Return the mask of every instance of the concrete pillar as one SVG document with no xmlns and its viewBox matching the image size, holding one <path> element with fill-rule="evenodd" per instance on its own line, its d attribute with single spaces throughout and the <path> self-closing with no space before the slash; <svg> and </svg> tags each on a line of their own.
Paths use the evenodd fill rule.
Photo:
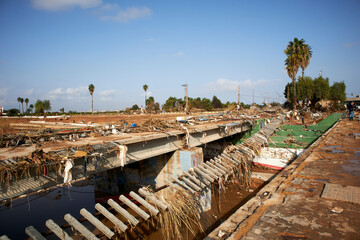
<svg viewBox="0 0 360 240">
<path fill-rule="evenodd" d="M 181 176 L 184 171 L 188 171 L 189 169 L 197 166 L 201 163 L 203 163 L 203 149 L 200 147 L 195 147 L 188 150 L 178 150 L 172 153 L 161 155 L 131 164 L 129 164 L 122 168 L 118 168 L 103 172 L 98 173 L 98 176 L 95 177 L 95 190 L 97 197 L 101 197 L 100 193 L 121 194 L 128 193 L 131 191 L 137 192 L 138 189 L 143 186 L 150 186 L 155 189 L 167 185 L 166 180 L 170 181 Z"/>
</svg>

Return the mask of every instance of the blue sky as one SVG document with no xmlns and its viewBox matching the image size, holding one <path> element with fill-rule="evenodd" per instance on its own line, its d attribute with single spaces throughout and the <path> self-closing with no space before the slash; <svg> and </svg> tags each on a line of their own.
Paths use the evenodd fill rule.
<svg viewBox="0 0 360 240">
<path fill-rule="evenodd" d="M 294 37 L 301 38 L 312 47 L 313 57 L 305 72 L 306 76 L 317 77 L 322 69 L 323 76 L 329 78 L 331 83 L 344 80 L 347 86 L 347 94 L 360 94 L 360 4 L 359 0 L 333 1 L 231 1 L 193 0 L 189 1 L 133 0 L 125 1 L 103 0 L 0 0 L 0 104 L 6 109 L 18 107 L 17 97 L 29 98 L 31 104 L 38 100 L 50 99 L 53 112 L 64 106 L 65 110 L 86 111 L 91 110 L 91 99 L 87 88 L 90 83 L 95 84 L 94 101 L 94 110 L 119 110 L 134 104 L 143 105 L 144 99 L 143 84 L 149 85 L 149 93 L 162 105 L 169 96 L 184 97 L 182 84 L 189 83 L 189 97 L 211 97 L 215 95 L 223 101 L 237 101 L 237 85 L 241 86 L 241 100 L 246 103 L 252 102 L 252 92 L 254 88 L 256 103 L 262 103 L 269 94 L 270 100 L 283 100 L 283 89 L 290 80 L 284 69 L 285 47 Z"/>
</svg>

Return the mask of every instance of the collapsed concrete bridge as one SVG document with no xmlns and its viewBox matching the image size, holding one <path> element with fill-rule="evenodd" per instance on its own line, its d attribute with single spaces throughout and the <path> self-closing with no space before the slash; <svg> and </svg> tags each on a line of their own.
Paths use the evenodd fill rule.
<svg viewBox="0 0 360 240">
<path fill-rule="evenodd" d="M 82 179 L 92 174 L 105 171 L 153 157 L 176 151 L 182 149 L 190 149 L 199 146 L 230 136 L 241 133 L 245 133 L 251 129 L 252 125 L 251 121 L 234 121 L 234 122 L 223 124 L 198 126 L 186 128 L 182 131 L 176 130 L 163 133 L 139 134 L 128 134 L 114 135 L 106 137 L 97 137 L 82 139 L 76 134 L 73 135 L 71 144 L 64 142 L 55 146 L 45 148 L 41 150 L 36 150 L 36 145 L 20 147 L 11 150 L 4 148 L 0 149 L 2 171 L 2 182 L 0 188 L 0 200 L 12 198 L 35 191 L 57 185 L 69 181 L 69 177 L 66 168 L 67 161 L 71 163 L 71 180 L 75 180 Z M 36 157 L 46 157 L 49 161 L 41 162 L 36 162 Z"/>
<path fill-rule="evenodd" d="M 247 162 L 251 160 L 265 143 L 267 143 L 267 139 L 280 124 L 281 120 L 274 120 L 272 123 L 262 129 L 260 133 L 248 139 L 240 146 L 229 149 L 225 152 L 204 164 L 199 162 L 193 172 L 183 171 L 185 175 L 181 177 L 172 178 L 166 183 L 169 185 L 168 194 L 172 191 L 178 192 L 179 196 L 192 199 L 192 195 L 202 194 L 214 181 L 226 181 L 229 175 L 236 174 L 235 168 L 244 171 L 244 164 L 250 166 Z M 135 206 L 124 196 L 120 196 L 120 200 L 137 213 L 143 221 L 148 221 L 151 216 L 155 216 L 159 214 L 159 210 L 154 209 L 149 203 L 153 204 L 157 208 L 168 212 L 160 212 L 161 216 L 175 210 L 167 210 L 167 208 L 173 208 L 170 202 L 165 202 L 161 201 L 161 197 L 148 192 L 139 190 L 139 194 L 143 196 L 143 198 L 133 192 L 129 194 L 141 204 L 142 210 Z M 110 229 L 97 221 L 86 209 L 82 209 L 80 213 L 100 231 L 106 238 L 112 238 L 117 231 L 126 232 L 128 228 L 126 225 L 109 212 L 100 204 L 96 204 L 95 208 L 111 222 L 115 225 Z M 64 218 L 68 223 L 85 237 L 89 239 L 99 239 L 91 232 L 94 230 L 88 230 L 74 218 L 70 214 L 66 214 Z M 191 140 L 191 132 L 187 137 L 188 146 L 198 146 L 207 141 L 202 131 L 194 132 L 193 140 Z M 51 220 L 47 220 L 46 224 L 49 229 L 58 236 L 70 239 L 67 233 L 65 232 Z M 210 134 L 212 137 L 208 139 L 220 139 L 233 133 L 235 134 L 237 124 L 233 124 L 224 126 L 225 134 L 221 131 L 217 136 Z M 30 226 L 26 229 L 26 233 L 34 239 L 45 239 L 37 230 Z M 123 210 L 119 205 L 108 199 L 108 204 L 121 213 Z M 123 216 L 129 221 L 133 221 L 134 227 L 138 224 L 127 212 L 122 212 Z M 118 160 L 118 155 L 111 151 L 112 156 L 107 157 L 103 155 L 104 159 L 113 158 L 113 162 Z M 105 169 L 106 165 L 98 165 L 94 159 L 93 165 L 94 171 L 101 167 Z M 193 217 L 199 217 L 198 213 L 203 210 L 194 208 Z M 81 176 L 81 173 L 75 173 L 85 168 L 81 168 L 74 172 L 74 176 Z M 244 130 L 244 125 L 240 125 L 238 131 L 240 132 Z M 135 159 L 125 160 L 135 162 L 141 160 Z M 108 146 L 118 143 L 113 143 L 102 144 Z M 110 166 L 114 167 L 115 163 L 109 162 Z M 230 126 L 236 126 L 232 129 L 225 129 Z M 215 129 L 208 129 L 210 133 Z M 100 158 L 100 154 L 95 155 Z M 158 152 L 165 151 L 160 149 Z M 134 150 L 134 156 L 137 151 Z M 202 141 L 199 140 L 201 135 Z M 194 137 L 198 134 L 198 138 Z M 83 159 L 85 163 L 87 159 Z M 170 236 L 175 233 L 170 233 Z M 139 144 L 139 142 L 134 143 Z"/>
</svg>

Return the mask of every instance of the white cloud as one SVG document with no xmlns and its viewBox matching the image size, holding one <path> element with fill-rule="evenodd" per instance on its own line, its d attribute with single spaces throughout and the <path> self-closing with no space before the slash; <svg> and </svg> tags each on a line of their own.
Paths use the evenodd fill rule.
<svg viewBox="0 0 360 240">
<path fill-rule="evenodd" d="M 27 89 L 25 92 L 26 95 L 32 95 L 34 91 L 34 88 L 30 88 L 32 89 Z"/>
<path fill-rule="evenodd" d="M 233 91 L 237 91 L 239 84 L 241 89 L 246 88 L 248 89 L 263 85 L 267 83 L 268 82 L 267 80 L 263 80 L 253 81 L 249 79 L 242 81 L 234 80 L 230 80 L 222 78 L 220 78 L 214 82 L 207 83 L 205 87 L 207 91 L 212 92 L 216 92 Z"/>
<path fill-rule="evenodd" d="M 111 6 L 107 7 L 106 7 L 108 11 L 118 10 L 116 14 L 114 15 L 105 15 L 99 18 L 102 20 L 105 20 L 123 22 L 128 22 L 131 20 L 133 20 L 150 16 L 152 13 L 151 9 L 144 7 L 139 8 L 135 7 L 131 7 L 124 9 L 126 10 L 122 10 L 115 4 L 111 4 Z M 104 7 L 106 6 L 105 4 Z"/>
<path fill-rule="evenodd" d="M 178 52 L 174 55 L 179 56 L 183 56 L 184 54 L 184 53 L 180 51 L 181 52 Z"/>
<path fill-rule="evenodd" d="M 0 106 L 4 106 L 6 102 L 5 100 L 6 96 L 7 98 L 8 88 L 0 88 Z"/>
<path fill-rule="evenodd" d="M 80 86 L 82 87 L 74 88 L 66 88 L 68 89 L 59 88 L 49 91 L 48 97 L 52 100 L 82 100 L 89 95 L 88 88 L 84 86 Z"/>
<path fill-rule="evenodd" d="M 96 7 L 101 5 L 102 4 L 102 0 L 31 0 L 31 2 L 32 6 L 36 9 L 50 11 L 60 11 L 67 10 L 71 9 L 75 7 L 79 7 L 83 9 L 86 9 Z"/>
<path fill-rule="evenodd" d="M 116 92 L 115 90 L 109 89 L 110 90 L 106 90 L 99 92 L 98 96 L 99 95 L 100 97 L 100 101 L 107 101 L 111 100 L 114 95 Z"/>
</svg>

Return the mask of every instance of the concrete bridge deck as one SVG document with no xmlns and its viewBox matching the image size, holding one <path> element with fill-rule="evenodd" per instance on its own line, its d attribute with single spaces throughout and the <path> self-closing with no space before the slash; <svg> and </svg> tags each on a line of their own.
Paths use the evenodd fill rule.
<svg viewBox="0 0 360 240">
<path fill-rule="evenodd" d="M 184 127 L 183 131 L 176 130 L 163 133 L 120 134 L 103 137 L 80 138 L 73 142 L 68 141 L 45 143 L 42 148 L 44 152 L 57 154 L 62 156 L 68 155 L 70 150 L 70 157 L 78 150 L 82 150 L 82 147 L 89 145 L 93 148 L 92 154 L 87 156 L 74 159 L 74 165 L 72 169 L 72 180 L 81 179 L 94 173 L 108 170 L 145 159 L 175 151 L 184 148 L 192 148 L 236 134 L 248 131 L 252 124 L 248 121 L 237 121 L 230 122 L 202 125 Z M 32 166 L 29 172 L 30 176 L 25 178 L 21 178 L 10 181 L 9 187 L 5 184 L 0 185 L 0 200 L 11 198 L 34 191 L 59 184 L 64 181 L 63 174 L 59 174 L 57 167 L 46 166 L 46 173 L 42 174 L 45 170 L 41 169 L 39 175 L 39 170 L 38 166 Z M 16 162 L 14 163 L 12 158 L 21 156 L 26 157 L 36 149 L 35 145 L 13 148 L 0 148 L 0 155 L 1 164 L 8 164 L 16 167 Z M 115 150 L 120 146 L 126 146 L 127 150 L 125 159 L 121 160 Z"/>
<path fill-rule="evenodd" d="M 253 198 L 240 208 L 226 221 L 204 239 L 327 239 L 360 239 L 360 147 L 360 141 L 359 137 L 360 125 L 357 121 L 342 120 L 335 125 L 305 152 L 267 185 Z"/>
</svg>

